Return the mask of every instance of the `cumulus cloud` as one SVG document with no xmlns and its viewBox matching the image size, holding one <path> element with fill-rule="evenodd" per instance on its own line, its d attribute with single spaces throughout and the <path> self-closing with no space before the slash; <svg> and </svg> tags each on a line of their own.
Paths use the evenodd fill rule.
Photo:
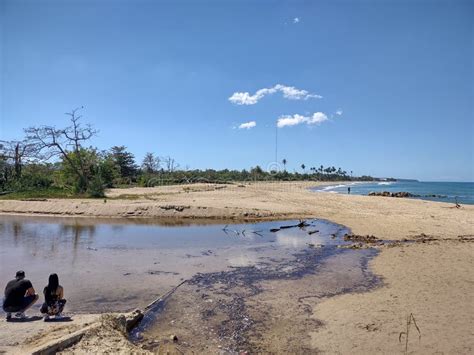
<svg viewBox="0 0 474 355">
<path fill-rule="evenodd" d="M 280 117 L 277 122 L 277 126 L 281 128 L 281 127 L 298 125 L 307 121 L 308 117 L 303 116 L 298 114 L 293 114 L 295 115 L 285 115 Z"/>
<path fill-rule="evenodd" d="M 250 129 L 255 127 L 256 125 L 256 121 L 251 121 L 243 123 L 238 126 L 238 129 Z"/>
<path fill-rule="evenodd" d="M 336 115 L 341 116 L 343 114 L 343 110 L 342 109 L 338 109 L 335 113 Z"/>
<path fill-rule="evenodd" d="M 322 112 L 316 112 L 309 116 L 305 116 L 297 114 L 291 115 L 285 115 L 281 116 L 277 121 L 277 127 L 282 128 L 282 127 L 299 125 L 300 124 L 315 125 L 320 124 L 328 120 L 327 115 Z"/>
<path fill-rule="evenodd" d="M 290 86 L 286 86 L 281 84 L 278 84 L 273 87 L 269 88 L 263 88 L 258 90 L 252 95 L 248 92 L 235 92 L 230 98 L 229 96 L 229 101 L 235 104 L 240 105 L 253 105 L 255 104 L 264 97 L 278 92 L 281 92 L 284 98 L 292 100 L 307 100 L 311 98 L 322 98 L 321 95 L 314 94 L 307 91 Z"/>
<path fill-rule="evenodd" d="M 296 16 L 293 20 L 293 23 L 296 24 L 300 22 L 300 19 L 297 17 Z"/>
</svg>

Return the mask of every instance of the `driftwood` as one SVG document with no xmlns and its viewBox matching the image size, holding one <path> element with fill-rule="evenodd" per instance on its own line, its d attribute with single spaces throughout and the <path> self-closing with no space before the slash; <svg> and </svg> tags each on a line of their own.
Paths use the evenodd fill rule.
<svg viewBox="0 0 474 355">
<path fill-rule="evenodd" d="M 305 220 L 300 220 L 300 221 L 298 224 L 294 225 L 284 225 L 277 228 L 270 229 L 270 232 L 278 232 L 279 230 L 293 228 L 303 228 L 311 225 Z"/>
<path fill-rule="evenodd" d="M 140 314 L 139 319 L 136 319 L 133 323 L 133 325 L 130 324 L 130 329 L 127 329 L 130 333 L 131 338 L 138 339 L 141 337 L 141 332 L 149 326 L 153 322 L 155 318 L 153 313 L 159 311 L 164 308 L 165 302 L 177 291 L 179 287 L 188 282 L 188 280 L 184 280 L 169 291 L 155 299 L 154 301 L 147 305 L 144 309 Z"/>
<path fill-rule="evenodd" d="M 250 230 L 251 231 L 244 230 L 246 229 L 241 230 L 233 229 L 228 229 L 229 225 L 227 225 L 222 229 L 228 236 L 229 232 L 231 232 L 238 236 L 242 235 L 242 236 L 246 237 L 246 233 L 249 233 L 257 235 L 261 237 L 263 237 L 264 236 L 260 233 L 264 232 L 260 230 L 256 231 Z"/>
</svg>

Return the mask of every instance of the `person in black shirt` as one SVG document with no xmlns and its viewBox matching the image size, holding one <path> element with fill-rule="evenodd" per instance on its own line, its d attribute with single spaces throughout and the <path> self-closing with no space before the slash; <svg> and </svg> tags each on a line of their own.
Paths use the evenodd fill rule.
<svg viewBox="0 0 474 355">
<path fill-rule="evenodd" d="M 11 320 L 12 313 L 16 312 L 16 317 L 22 318 L 26 318 L 24 312 L 34 304 L 38 300 L 39 296 L 36 294 L 32 284 L 29 280 L 25 279 L 25 271 L 18 271 L 14 280 L 12 280 L 6 285 L 5 292 L 5 296 L 3 304 L 3 309 L 6 313 L 7 320 Z"/>
</svg>

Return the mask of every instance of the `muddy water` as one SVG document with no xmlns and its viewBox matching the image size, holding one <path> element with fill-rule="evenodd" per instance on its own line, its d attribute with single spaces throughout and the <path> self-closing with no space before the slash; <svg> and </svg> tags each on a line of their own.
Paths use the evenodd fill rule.
<svg viewBox="0 0 474 355">
<path fill-rule="evenodd" d="M 172 334 L 179 335 L 181 350 L 207 352 L 249 350 L 253 351 L 312 350 L 306 348 L 308 329 L 315 329 L 320 323 L 312 314 L 312 307 L 321 299 L 349 291 L 362 291 L 374 286 L 376 280 L 366 269 L 367 260 L 376 253 L 372 250 L 355 250 L 338 248 L 345 243 L 342 236 L 349 231 L 342 226 L 315 219 L 307 226 L 272 230 L 284 226 L 296 225 L 299 221 L 286 221 L 228 225 L 161 225 L 149 220 L 109 220 L 62 218 L 41 218 L 0 216 L 0 281 L 3 286 L 19 269 L 23 269 L 39 292 L 45 286 L 49 273 L 58 272 L 68 300 L 68 310 L 78 312 L 124 311 L 144 306 L 186 280 L 173 294 L 148 313 L 142 325 L 133 335 L 145 346 L 154 349 Z"/>
</svg>

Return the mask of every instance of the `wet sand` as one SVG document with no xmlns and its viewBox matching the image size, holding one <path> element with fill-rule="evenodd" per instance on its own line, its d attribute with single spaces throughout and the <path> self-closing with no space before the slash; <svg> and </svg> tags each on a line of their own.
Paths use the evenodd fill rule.
<svg viewBox="0 0 474 355">
<path fill-rule="evenodd" d="M 217 353 L 221 351 L 228 353 L 303 353 L 314 350 L 308 330 L 320 327 L 321 321 L 312 317 L 312 310 L 307 303 L 307 299 L 328 297 L 349 292 L 363 292 L 378 286 L 378 279 L 366 269 L 366 261 L 375 254 L 374 250 L 346 250 L 325 258 L 320 251 L 314 249 L 298 255 L 297 259 L 274 271 L 271 266 L 258 270 L 241 268 L 232 272 L 202 275 L 197 277 L 176 292 L 154 320 L 154 325 L 145 330 L 139 329 L 144 338 L 143 342 L 149 350 L 156 351 L 162 341 L 168 339 L 174 334 L 178 334 L 180 341 L 180 349 L 186 353 Z"/>
<path fill-rule="evenodd" d="M 405 351 L 404 339 L 399 343 L 400 332 L 406 331 L 406 317 L 412 313 L 421 331 L 420 341 L 416 330 L 411 325 L 408 351 L 423 353 L 472 353 L 474 321 L 472 295 L 474 291 L 473 262 L 474 206 L 464 206 L 457 210 L 450 204 L 416 200 L 317 193 L 306 190 L 314 183 L 297 183 L 293 184 L 251 184 L 222 187 L 205 185 L 178 186 L 148 189 L 123 189 L 111 191 L 112 201 L 69 200 L 34 202 L 28 201 L 0 201 L 0 212 L 15 213 L 115 217 L 164 217 L 179 221 L 201 218 L 205 220 L 244 220 L 312 217 L 323 218 L 345 225 L 358 234 L 371 234 L 384 239 L 420 241 L 381 248 L 380 253 L 369 265 L 369 269 L 382 280 L 383 286 L 369 292 L 304 298 L 304 307 L 308 313 L 297 322 L 291 321 L 298 303 L 293 293 L 291 302 L 276 296 L 297 288 L 293 283 L 275 291 L 275 299 L 258 302 L 272 308 L 286 322 L 270 321 L 261 327 L 267 331 L 261 342 L 268 347 L 275 341 L 275 349 L 292 349 L 292 344 L 304 344 L 306 351 L 321 351 L 329 353 L 400 353 Z M 305 293 L 314 287 L 314 283 L 299 280 Z M 416 237 L 423 233 L 431 238 Z M 174 327 L 162 325 L 171 332 Z M 282 337 L 287 333 L 292 337 Z"/>
</svg>

